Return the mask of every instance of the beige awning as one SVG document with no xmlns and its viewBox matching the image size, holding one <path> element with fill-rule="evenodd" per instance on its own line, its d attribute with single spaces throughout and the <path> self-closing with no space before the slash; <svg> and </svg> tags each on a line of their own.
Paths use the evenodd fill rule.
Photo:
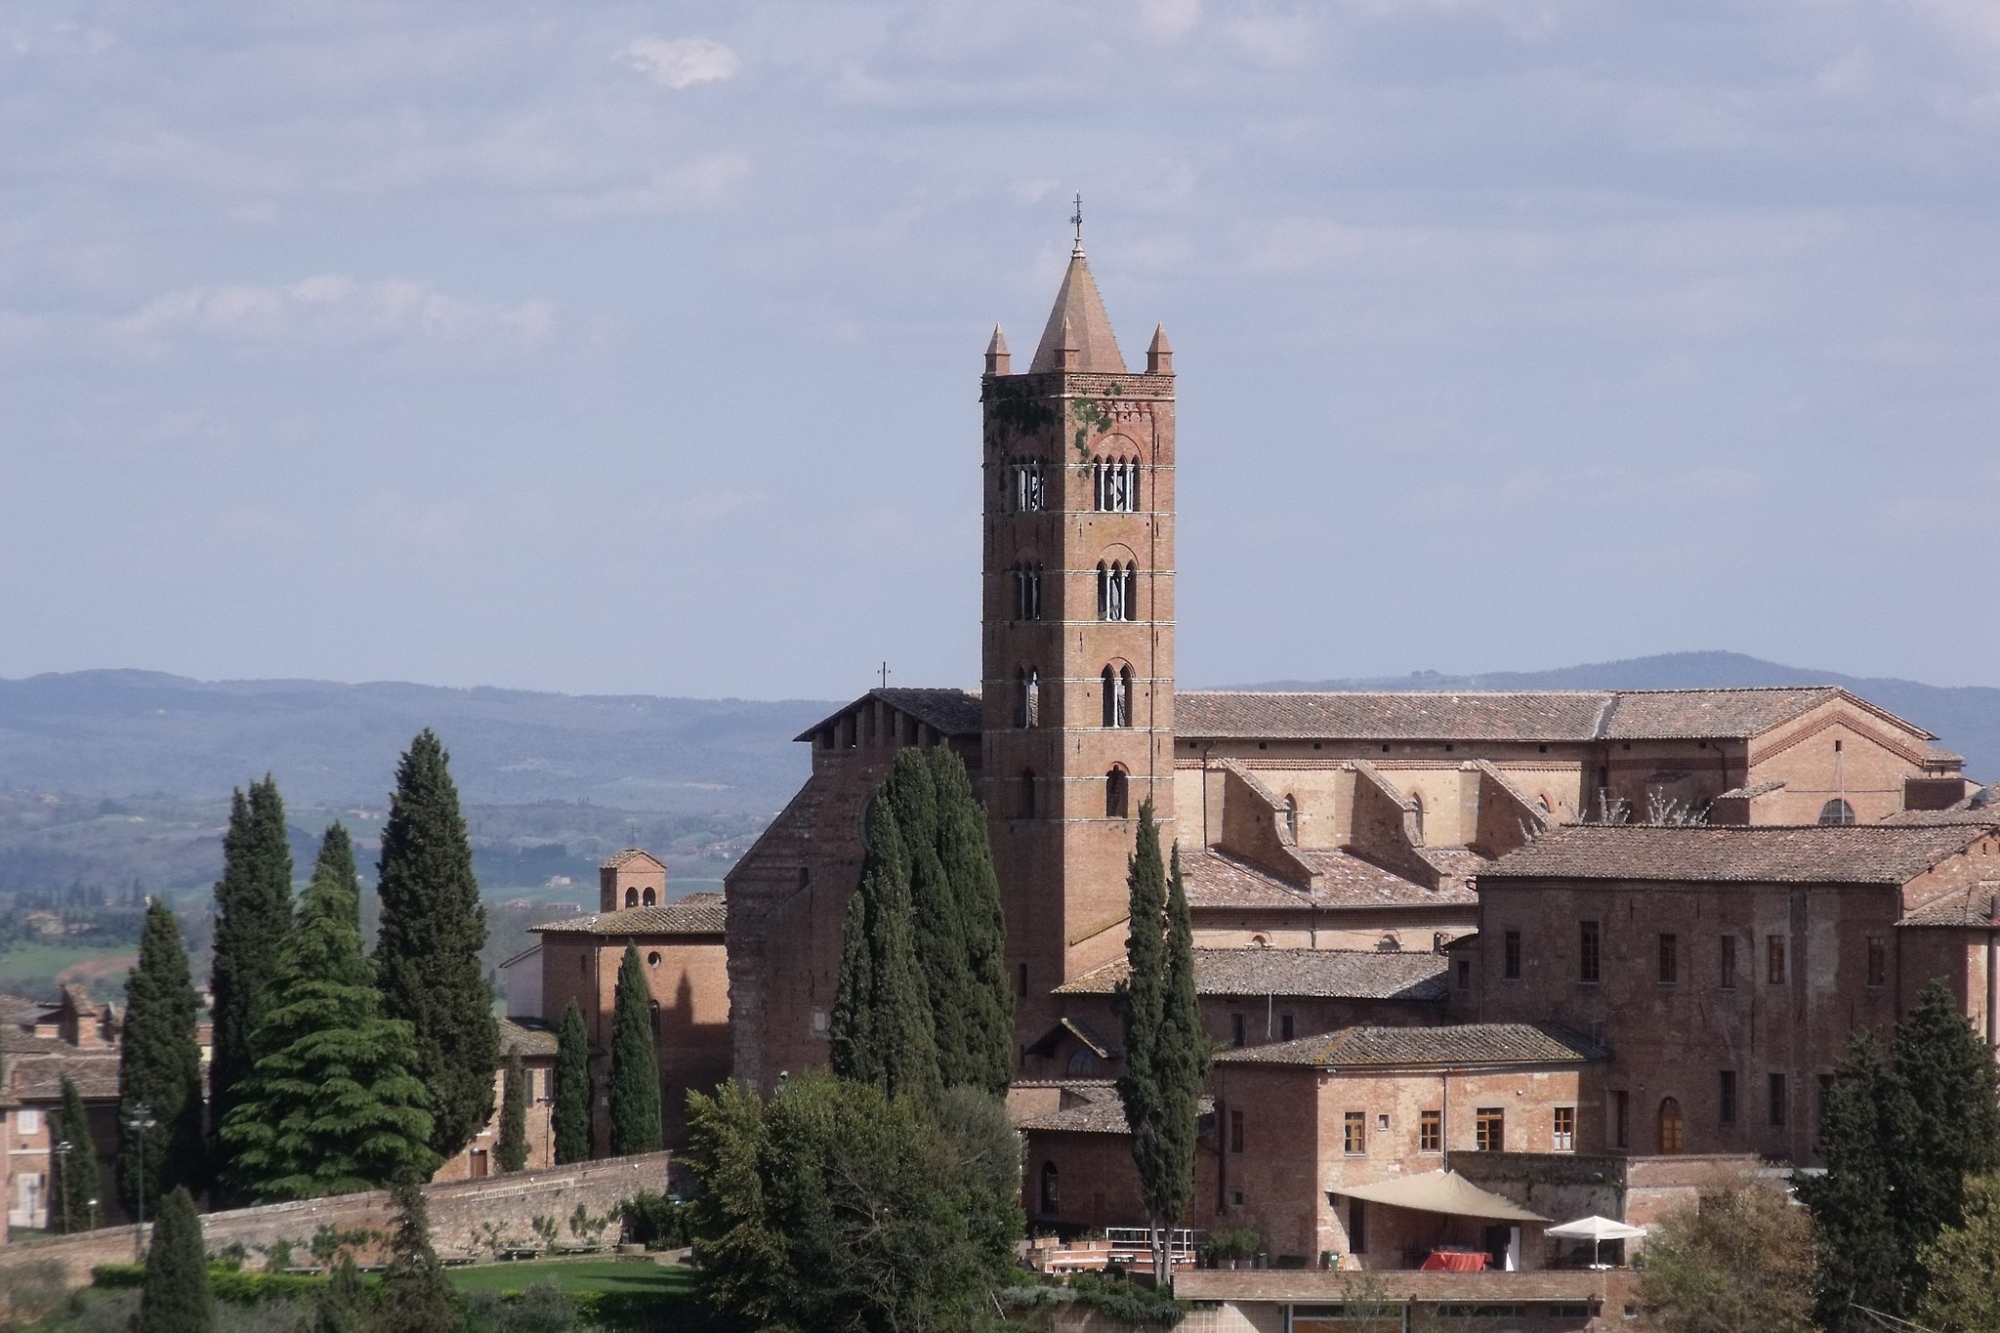
<svg viewBox="0 0 2000 1333">
<path fill-rule="evenodd" d="M 1363 1185 L 1345 1186 L 1329 1191 L 1329 1195 L 1342 1195 L 1397 1207 L 1443 1214 L 1520 1222 L 1545 1222 L 1549 1220 L 1531 1212 L 1498 1195 L 1479 1188 L 1455 1172 L 1440 1170 L 1412 1176 L 1395 1177 Z"/>
</svg>

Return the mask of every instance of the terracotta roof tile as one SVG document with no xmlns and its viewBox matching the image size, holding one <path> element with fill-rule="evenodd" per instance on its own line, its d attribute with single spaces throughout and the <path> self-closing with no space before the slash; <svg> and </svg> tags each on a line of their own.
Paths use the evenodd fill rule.
<svg viewBox="0 0 2000 1333">
<path fill-rule="evenodd" d="M 10 1055 L 7 1061 L 9 1076 L 6 1093 L 24 1101 L 51 1101 L 59 1098 L 61 1078 L 69 1075 L 87 1100 L 117 1099 L 118 1089 L 119 1052 L 115 1046 L 83 1050 L 55 1040 L 15 1038 L 5 1043 Z"/>
<path fill-rule="evenodd" d="M 2000 916 L 2000 882 L 1986 881 L 1977 885 L 1950 891 L 1905 913 L 1898 922 L 1898 926 L 1992 929 Z"/>
<path fill-rule="evenodd" d="M 1190 907 L 1216 909 L 1277 909 L 1405 906 L 1421 907 L 1477 904 L 1476 894 L 1456 882 L 1434 890 L 1348 853 L 1330 850 L 1301 850 L 1297 856 L 1322 878 L 1320 890 L 1312 893 L 1211 848 L 1182 855 L 1183 871 Z"/>
<path fill-rule="evenodd" d="M 1480 884 L 1519 879 L 1546 879 L 1696 882 L 1903 884 L 1961 850 L 1980 834 L 1973 828 L 1868 824 L 1847 826 L 1564 826 L 1548 831 L 1529 844 L 1501 858 L 1478 876 Z"/>
<path fill-rule="evenodd" d="M 1079 353 L 1073 368 L 1082 372 L 1119 373 L 1127 370 L 1113 333 L 1112 327 L 1092 275 L 1081 251 L 1073 253 L 1030 367 L 1030 374 L 1057 370 L 1056 351 L 1066 343 Z"/>
<path fill-rule="evenodd" d="M 1218 996 L 1262 996 L 1435 1001 L 1446 995 L 1448 962 L 1442 956 L 1430 954 L 1248 947 L 1244 948 L 1197 948 L 1194 954 L 1197 993 Z M 1061 995 L 1111 995 L 1129 974 L 1129 961 L 1120 957 L 1081 975 L 1055 989 Z"/>
<path fill-rule="evenodd" d="M 1115 1093 L 1108 1097 L 1023 1119 L 1016 1124 L 1016 1130 L 1027 1131 L 1031 1130 L 1124 1135 L 1130 1132 L 1121 1102 Z M 1199 1108 L 1202 1113 L 1213 1112 L 1213 1099 L 1205 1095 L 1200 1100 Z"/>
<path fill-rule="evenodd" d="M 1326 1068 L 1514 1064 L 1578 1063 L 1609 1058 L 1603 1048 L 1554 1024 L 1469 1024 L 1432 1027 L 1352 1027 L 1282 1043 L 1224 1051 L 1214 1058 L 1217 1064 L 1282 1064 Z"/>
<path fill-rule="evenodd" d="M 726 913 L 724 896 L 717 892 L 692 893 L 660 906 L 640 907 L 562 918 L 529 928 L 535 932 L 615 936 L 638 935 L 723 935 Z"/>
<path fill-rule="evenodd" d="M 941 735 L 949 737 L 967 737 L 979 735 L 984 726 L 980 691 L 954 688 L 913 688 L 893 687 L 874 689 L 808 728 L 793 740 L 801 742 L 811 741 L 816 733 L 867 702 L 878 699 L 930 726 Z"/>
<path fill-rule="evenodd" d="M 616 853 L 601 863 L 600 869 L 617 869 L 634 861 L 643 859 L 663 868 L 662 864 L 647 851 L 637 848 L 626 848 Z"/>
<path fill-rule="evenodd" d="M 557 1054 L 558 1042 L 556 1034 L 540 1024 L 530 1026 L 517 1019 L 500 1019 L 499 1024 L 499 1048 L 503 1062 L 510 1048 L 518 1048 L 523 1058 L 552 1057 Z"/>
</svg>

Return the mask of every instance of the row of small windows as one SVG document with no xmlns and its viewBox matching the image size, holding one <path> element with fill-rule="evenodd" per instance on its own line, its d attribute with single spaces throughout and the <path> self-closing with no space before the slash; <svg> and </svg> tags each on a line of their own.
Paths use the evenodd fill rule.
<svg viewBox="0 0 2000 1333">
<path fill-rule="evenodd" d="M 1003 504 L 1011 512 L 1022 513 L 1043 512 L 1046 507 L 1046 481 L 1043 461 L 1034 459 L 1010 458 L 1002 474 L 1001 484 Z"/>
<path fill-rule="evenodd" d="M 1101 673 L 1102 708 L 1101 717 L 1103 727 L 1129 728 L 1134 725 L 1136 685 L 1136 677 L 1131 667 L 1107 665 Z M 1026 729 L 1041 726 L 1041 688 L 1038 668 L 1025 665 L 1017 670 L 1015 684 L 1014 727 Z"/>
<path fill-rule="evenodd" d="M 1489 1106 L 1474 1109 L 1474 1142 L 1477 1152 L 1504 1152 L 1507 1145 L 1506 1108 Z M 1347 1109 L 1342 1116 L 1342 1152 L 1349 1156 L 1365 1156 L 1368 1150 L 1369 1112 Z M 1576 1106 L 1558 1106 L 1551 1109 L 1551 1144 L 1553 1151 L 1568 1152 L 1576 1150 Z M 1442 1153 L 1444 1137 L 1443 1112 L 1437 1108 L 1419 1111 L 1418 1148 L 1421 1153 Z M 1245 1111 L 1233 1108 L 1229 1111 L 1227 1151 L 1233 1155 L 1245 1152 Z M 1384 1133 L 1392 1127 L 1389 1113 L 1374 1113 L 1375 1129 Z"/>
<path fill-rule="evenodd" d="M 1603 980 L 1603 928 L 1598 920 L 1579 921 L 1578 982 L 1595 985 Z M 1679 985 L 1684 971 L 1682 941 L 1678 932 L 1661 932 L 1656 936 L 1656 980 L 1663 985 Z M 1763 970 L 1766 984 L 1785 984 L 1788 973 L 1788 936 L 1773 933 L 1764 937 Z M 1739 946 L 1744 942 L 1734 935 L 1718 936 L 1717 987 L 1726 990 L 1737 989 L 1739 976 Z M 1871 988 L 1887 985 L 1888 943 L 1885 936 L 1871 935 L 1865 941 L 1865 984 Z M 1520 929 L 1506 929 L 1502 936 L 1501 979 L 1520 980 L 1523 966 L 1523 938 Z"/>
<path fill-rule="evenodd" d="M 1043 566 L 1040 562 L 1022 561 L 1009 568 L 1008 574 L 1012 593 L 1014 619 L 1024 621 L 1039 621 L 1042 616 L 1042 588 Z"/>
<path fill-rule="evenodd" d="M 1130 818 L 1130 774 L 1122 765 L 1115 765 L 1105 774 L 1105 816 L 1109 818 Z M 1030 819 L 1038 817 L 1038 781 L 1034 770 L 1024 770 L 1017 777 L 1014 813 L 1015 818 Z"/>
<path fill-rule="evenodd" d="M 644 889 L 642 894 L 640 889 L 628 887 L 625 892 L 624 899 L 624 906 L 628 908 L 656 905 L 656 897 L 655 890 L 649 887 Z"/>
<path fill-rule="evenodd" d="M 1136 459 L 1100 460 L 1093 463 L 1093 503 L 1095 511 L 1131 513 L 1140 510 L 1140 465 Z"/>
<path fill-rule="evenodd" d="M 1097 610 L 1099 619 L 1109 621 L 1129 621 L 1138 619 L 1138 570 L 1135 562 L 1099 562 L 1097 566 Z"/>
<path fill-rule="evenodd" d="M 1687 1150 L 1687 1117 L 1678 1098 L 1670 1095 L 1662 1098 L 1656 1107 L 1653 1149 L 1662 1154 L 1674 1154 Z M 1765 1076 L 1763 1118 L 1768 1127 L 1781 1130 L 1790 1124 L 1790 1092 L 1787 1074 L 1772 1071 Z M 1716 1087 L 1715 1116 L 1718 1127 L 1737 1126 L 1741 1113 L 1738 1072 L 1734 1070 L 1718 1070 Z M 1616 1149 L 1632 1149 L 1631 1094 L 1623 1089 L 1609 1092 L 1609 1146 Z M 1826 1076 L 1822 1085 L 1829 1084 L 1832 1076 Z"/>
</svg>

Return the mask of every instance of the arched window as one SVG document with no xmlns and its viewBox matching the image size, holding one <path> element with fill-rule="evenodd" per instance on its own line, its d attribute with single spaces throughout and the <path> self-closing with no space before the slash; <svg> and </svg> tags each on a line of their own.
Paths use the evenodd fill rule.
<svg viewBox="0 0 2000 1333">
<path fill-rule="evenodd" d="M 1118 696 L 1116 714 L 1116 726 L 1131 728 L 1134 724 L 1135 706 L 1134 674 L 1131 666 L 1127 665 L 1120 669 L 1118 680 Z"/>
<path fill-rule="evenodd" d="M 1102 695 L 1101 725 L 1107 728 L 1117 726 L 1119 680 L 1112 667 L 1106 666 L 1101 673 Z"/>
<path fill-rule="evenodd" d="M 1040 460 L 1013 457 L 1009 461 L 1005 485 L 1007 502 L 1014 512 L 1039 512 L 1045 509 L 1045 487 L 1043 465 Z"/>
<path fill-rule="evenodd" d="M 1106 773 L 1106 786 L 1105 813 L 1108 818 L 1127 818 L 1129 810 L 1129 777 L 1123 766 L 1115 766 Z"/>
<path fill-rule="evenodd" d="M 1294 795 L 1287 794 L 1285 798 L 1285 819 L 1288 832 L 1295 844 L 1297 840 L 1299 823 L 1299 814 L 1298 803 Z"/>
<path fill-rule="evenodd" d="M 629 908 L 638 906 L 638 892 L 636 888 L 627 888 L 624 899 L 624 905 Z"/>
<path fill-rule="evenodd" d="M 1139 465 L 1136 459 L 1100 459 L 1093 464 L 1094 508 L 1100 512 L 1137 512 L 1140 506 L 1139 485 Z"/>
<path fill-rule="evenodd" d="M 1425 810 L 1423 800 L 1420 793 L 1413 793 L 1411 803 L 1413 818 L 1413 833 L 1415 841 L 1419 845 L 1424 844 L 1424 822 Z"/>
<path fill-rule="evenodd" d="M 1027 819 L 1036 817 L 1036 780 L 1032 770 L 1023 770 L 1017 780 L 1016 817 Z"/>
<path fill-rule="evenodd" d="M 1669 1096 L 1661 1101 L 1658 1111 L 1658 1151 L 1662 1154 L 1676 1154 L 1683 1151 L 1684 1137 L 1684 1120 L 1680 1104 L 1676 1098 Z"/>
<path fill-rule="evenodd" d="M 659 1036 L 661 1025 L 661 1007 L 658 1000 L 650 1000 L 649 1005 L 649 1014 L 651 1030 L 656 1042 Z"/>
<path fill-rule="evenodd" d="M 1376 948 L 1378 952 L 1388 953 L 1393 952 L 1400 952 L 1402 947 L 1400 937 L 1396 932 L 1391 931 L 1383 934 L 1378 941 Z"/>
<path fill-rule="evenodd" d="M 1138 587 L 1137 568 L 1135 563 L 1127 563 L 1123 569 L 1124 590 L 1122 601 L 1125 612 L 1123 618 L 1127 620 L 1137 620 Z"/>
<path fill-rule="evenodd" d="M 656 905 L 656 897 L 655 890 L 650 887 L 644 889 L 641 895 L 641 904 L 648 907 Z"/>
<path fill-rule="evenodd" d="M 1039 1211 L 1046 1216 L 1056 1214 L 1059 1210 L 1058 1168 L 1054 1161 L 1045 1161 L 1040 1171 L 1039 1188 Z"/>
<path fill-rule="evenodd" d="M 1825 803 L 1819 813 L 1818 823 L 1822 825 L 1852 825 L 1857 822 L 1853 807 L 1843 799 L 1836 798 Z"/>
<path fill-rule="evenodd" d="M 1042 583 L 1043 567 L 1040 562 L 1022 561 L 1010 568 L 1012 587 L 1014 620 L 1037 621 L 1042 618 Z"/>
<path fill-rule="evenodd" d="M 1100 1066 L 1098 1059 L 1094 1052 L 1087 1047 L 1080 1047 L 1071 1053 L 1066 1063 L 1066 1074 L 1071 1077 L 1090 1077 L 1098 1074 Z"/>
<path fill-rule="evenodd" d="M 1016 689 L 1015 726 L 1022 728 L 1032 728 L 1039 725 L 1040 695 L 1038 670 L 1031 665 L 1017 670 Z"/>
</svg>

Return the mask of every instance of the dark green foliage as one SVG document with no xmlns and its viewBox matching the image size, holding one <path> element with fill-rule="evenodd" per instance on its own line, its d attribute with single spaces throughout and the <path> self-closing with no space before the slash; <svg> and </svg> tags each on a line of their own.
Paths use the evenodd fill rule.
<svg viewBox="0 0 2000 1333">
<path fill-rule="evenodd" d="M 201 1065 L 197 1036 L 198 1000 L 175 916 L 157 899 L 148 906 L 137 965 L 128 976 L 120 1058 L 118 1188 L 125 1207 L 136 1215 L 141 1194 L 149 1210 L 175 1185 L 201 1188 L 205 1154 Z M 143 1132 L 132 1127 L 143 1106 L 154 1127 Z"/>
<path fill-rule="evenodd" d="M 2000 1333 L 2000 1175 L 1986 1175 L 1967 1180 L 1961 1225 L 1946 1228 L 1921 1253 L 1927 1276 L 1927 1288 L 1917 1310 L 1920 1323 L 1944 1333 Z"/>
<path fill-rule="evenodd" d="M 688 1230 L 692 1222 L 690 1205 L 655 1192 L 643 1191 L 619 1203 L 619 1210 L 625 1240 L 655 1249 L 673 1248 L 688 1243 Z"/>
<path fill-rule="evenodd" d="M 351 1256 L 343 1251 L 334 1265 L 328 1282 L 313 1292 L 311 1333 L 372 1333 L 377 1311 L 377 1293 L 362 1277 Z"/>
<path fill-rule="evenodd" d="M 274 1004 L 254 1038 L 260 1057 L 220 1135 L 230 1162 L 223 1181 L 233 1192 L 260 1200 L 304 1198 L 378 1188 L 407 1173 L 428 1174 L 438 1163 L 428 1144 L 432 1128 L 427 1091 L 410 1070 L 415 1056 L 409 1023 L 383 1017 L 381 996 L 372 985 L 373 969 L 362 951 L 353 858 L 347 833 L 337 822 L 327 830 L 297 925 L 284 947 Z"/>
<path fill-rule="evenodd" d="M 1172 852 L 1168 885 L 1165 978 L 1162 999 L 1160 1039 L 1155 1048 L 1155 1068 L 1162 1114 L 1159 1134 L 1160 1176 L 1144 1190 L 1150 1207 L 1163 1226 L 1172 1227 L 1183 1217 L 1193 1193 L 1201 1097 L 1209 1067 L 1210 1041 L 1202 1022 L 1195 977 L 1190 913 L 1185 890 L 1178 846 Z"/>
<path fill-rule="evenodd" d="M 1811 1333 L 1813 1241 L 1811 1220 L 1777 1191 L 1761 1184 L 1703 1193 L 1698 1203 L 1669 1214 L 1654 1226 L 1646 1245 L 1641 1290 L 1645 1307 L 1653 1314 L 1652 1324 L 1666 1333 Z"/>
<path fill-rule="evenodd" d="M 1004 1254 L 1026 1233 L 1021 1203 L 1022 1140 L 1001 1098 L 971 1086 L 963 1085 L 945 1090 L 934 1117 L 947 1159 L 947 1169 L 972 1246 L 981 1253 Z"/>
<path fill-rule="evenodd" d="M 1005 1214 L 993 1190 L 1016 1188 L 992 1154 L 987 1117 L 960 1115 L 952 1132 L 942 1131 L 913 1099 L 890 1099 L 875 1087 L 808 1073 L 767 1103 L 731 1085 L 690 1099 L 693 1168 L 704 1188 L 695 1202 L 698 1274 L 712 1307 L 774 1333 L 828 1329 L 957 1331 L 975 1328 L 991 1290 L 1010 1268 L 1012 1235 L 974 1221 Z"/>
<path fill-rule="evenodd" d="M 997 877 L 992 862 L 985 811 L 973 790 L 964 762 L 948 745 L 938 745 L 928 751 L 937 791 L 939 856 L 958 911 L 968 984 L 958 1025 L 964 1045 L 947 1083 L 960 1083 L 1002 1093 L 1013 1073 L 1013 990 L 1006 972 L 1004 915 Z"/>
<path fill-rule="evenodd" d="M 844 924 L 841 974 L 831 1023 L 831 1066 L 841 1077 L 876 1086 L 893 1096 L 912 1095 L 933 1103 L 942 1088 L 926 979 L 915 952 L 910 886 L 910 861 L 892 802 L 878 798 L 873 807 L 859 886 L 850 900 Z"/>
<path fill-rule="evenodd" d="M 200 1333 L 216 1328 L 216 1318 L 201 1228 L 191 1196 L 184 1187 L 175 1187 L 161 1202 L 148 1249 L 140 1305 L 133 1323 L 133 1333 Z"/>
<path fill-rule="evenodd" d="M 910 944 L 922 978 L 932 1022 L 932 1035 L 940 1080 L 944 1086 L 974 1082 L 967 1011 L 972 987 L 965 930 L 953 885 L 949 882 L 940 853 L 942 828 L 939 795 L 932 765 L 921 748 L 907 746 L 896 753 L 891 774 L 880 786 L 876 799 L 893 811 L 909 866 Z"/>
<path fill-rule="evenodd" d="M 504 1075 L 499 1138 L 495 1148 L 499 1170 L 504 1173 L 518 1172 L 525 1166 L 528 1152 L 526 1127 L 527 1091 L 524 1066 L 518 1048 L 509 1047 Z"/>
<path fill-rule="evenodd" d="M 269 1010 L 284 945 L 292 925 L 292 864 L 282 799 L 270 775 L 233 795 L 228 829 L 224 838 L 224 872 L 215 886 L 216 913 L 211 981 L 213 1038 L 209 1075 L 210 1126 L 218 1130 L 241 1099 L 241 1086 L 251 1075 L 255 1062 L 254 1036 Z M 227 1166 L 220 1145 L 210 1161 L 218 1170 Z"/>
<path fill-rule="evenodd" d="M 610 1121 L 610 1154 L 619 1156 L 658 1151 L 662 1145 L 661 1097 L 657 1052 L 650 1011 L 650 992 L 636 946 L 628 944 L 620 968 L 616 988 L 608 1081 Z"/>
<path fill-rule="evenodd" d="M 1922 1254 L 1946 1230 L 1962 1223 L 1966 1179 L 2000 1169 L 2000 1096 L 1990 1052 L 1960 1013 L 1947 985 L 1933 980 L 1896 1028 L 1887 1069 L 1881 1069 L 1879 1047 L 1864 1033 L 1852 1040 L 1828 1099 L 1819 1137 L 1825 1175 L 1797 1178 L 1797 1194 L 1815 1216 L 1819 1262 L 1815 1280 L 1818 1319 L 1828 1328 L 1841 1331 L 1874 1326 L 1853 1305 L 1906 1317 L 1919 1308 L 1928 1278 Z"/>
<path fill-rule="evenodd" d="M 555 1160 L 559 1164 L 588 1161 L 592 1154 L 592 1080 L 590 1075 L 588 1038 L 582 1011 L 573 997 L 566 1006 L 558 1035 L 558 1050 L 551 1110 Z"/>
<path fill-rule="evenodd" d="M 383 833 L 379 889 L 382 913 L 375 959 L 388 1014 L 411 1024 L 415 1041 L 414 1072 L 430 1094 L 433 1120 L 430 1145 L 442 1160 L 456 1155 L 488 1123 L 493 1111 L 493 1071 L 498 1061 L 498 1030 L 491 1013 L 493 995 L 479 958 L 486 939 L 486 921 L 472 867 L 471 851 L 446 750 L 428 728 L 415 738 L 398 766 L 397 788 Z"/>
<path fill-rule="evenodd" d="M 55 1144 L 68 1143 L 68 1152 L 57 1152 L 57 1174 L 54 1207 L 60 1230 L 72 1232 L 94 1229 L 100 1213 L 100 1166 L 86 1108 L 79 1090 L 68 1075 L 63 1075 L 60 1082 L 61 1105 L 51 1124 Z"/>
<path fill-rule="evenodd" d="M 381 1283 L 379 1312 L 374 1333 L 459 1333 L 462 1318 L 456 1294 L 444 1274 L 429 1237 L 427 1207 L 420 1185 L 410 1178 L 395 1184 L 391 1193 L 398 1215 L 396 1228 L 390 1240 L 390 1259 Z"/>
</svg>

